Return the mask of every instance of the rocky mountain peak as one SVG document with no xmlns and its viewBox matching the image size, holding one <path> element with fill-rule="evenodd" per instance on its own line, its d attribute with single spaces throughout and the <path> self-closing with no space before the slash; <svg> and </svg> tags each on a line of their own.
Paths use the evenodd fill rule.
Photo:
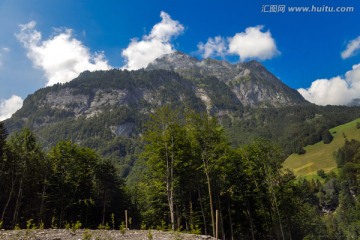
<svg viewBox="0 0 360 240">
<path fill-rule="evenodd" d="M 147 70 L 161 69 L 166 70 L 176 70 L 203 69 L 201 70 L 208 69 L 222 69 L 226 70 L 235 69 L 237 65 L 234 65 L 224 60 L 219 60 L 208 58 L 201 60 L 190 56 L 180 51 L 177 51 L 172 53 L 164 55 L 156 59 L 146 67 Z"/>
<path fill-rule="evenodd" d="M 255 60 L 233 64 L 223 60 L 219 60 L 208 58 L 200 60 L 180 52 L 173 53 L 164 55 L 149 64 L 146 70 L 157 70 L 159 69 L 175 71 L 182 76 L 189 79 L 197 79 L 210 77 L 214 77 L 229 86 L 244 106 L 281 106 L 301 104 L 307 102 L 297 91 L 287 86 L 279 79 L 270 72 L 259 62 Z"/>
<path fill-rule="evenodd" d="M 150 70 L 158 69 L 169 70 L 188 69 L 196 67 L 199 61 L 199 60 L 190 56 L 179 51 L 177 51 L 172 53 L 164 55 L 159 58 L 155 59 L 153 62 L 148 65 L 147 69 Z"/>
</svg>

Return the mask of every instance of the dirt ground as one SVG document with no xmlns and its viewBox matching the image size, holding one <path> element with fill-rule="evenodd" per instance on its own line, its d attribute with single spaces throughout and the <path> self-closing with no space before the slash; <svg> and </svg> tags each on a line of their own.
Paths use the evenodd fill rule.
<svg viewBox="0 0 360 240">
<path fill-rule="evenodd" d="M 0 239 L 3 240 L 72 240 L 131 240 L 192 240 L 212 240 L 216 239 L 209 236 L 188 234 L 175 232 L 167 232 L 152 230 L 128 230 L 123 234 L 118 230 L 86 230 L 80 229 L 75 231 L 63 229 L 46 229 L 42 230 L 36 229 L 38 230 L 0 230 Z"/>
</svg>

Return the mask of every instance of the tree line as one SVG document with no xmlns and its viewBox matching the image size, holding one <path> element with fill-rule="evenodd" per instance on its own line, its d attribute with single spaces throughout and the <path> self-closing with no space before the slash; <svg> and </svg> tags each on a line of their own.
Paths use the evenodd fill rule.
<svg viewBox="0 0 360 240">
<path fill-rule="evenodd" d="M 144 143 L 144 149 L 138 162 L 138 168 L 134 167 L 131 178 L 137 179 L 130 184 L 132 196 L 136 203 L 142 217 L 142 223 L 147 226 L 153 228 L 164 225 L 173 230 L 181 229 L 191 232 L 200 232 L 211 235 L 215 235 L 215 211 L 219 210 L 219 224 L 220 234 L 223 239 L 302 239 L 306 237 L 312 238 L 326 231 L 321 222 L 320 211 L 317 205 L 312 203 L 308 197 L 311 185 L 298 181 L 292 173 L 282 169 L 281 164 L 286 158 L 281 149 L 269 142 L 259 139 L 250 144 L 237 148 L 231 147 L 230 143 L 217 119 L 204 114 L 199 114 L 189 111 L 184 113 L 164 106 L 152 114 L 143 137 Z"/>
<path fill-rule="evenodd" d="M 142 144 L 131 172 L 127 179 L 122 178 L 117 164 L 113 159 L 100 157 L 94 150 L 69 141 L 61 141 L 46 151 L 40 145 L 34 133 L 25 128 L 8 136 L 4 124 L 0 123 L 0 212 L 0 224 L 6 229 L 25 228 L 29 219 L 39 226 L 47 228 L 52 227 L 62 228 L 69 224 L 81 222 L 83 227 L 90 228 L 106 227 L 110 225 L 114 228 L 119 228 L 124 210 L 129 210 L 133 227 L 179 231 L 215 235 L 216 211 L 218 211 L 218 225 L 221 239 L 355 239 L 359 237 L 359 205 L 358 200 L 360 143 L 354 140 L 346 141 L 344 146 L 335 153 L 339 167 L 338 173 L 319 171 L 319 180 L 297 179 L 292 172 L 282 169 L 282 163 L 286 156 L 281 148 L 269 141 L 258 139 L 240 147 L 233 147 L 217 118 L 187 110 L 179 110 L 166 106 L 155 110 L 145 125 L 146 129 L 141 137 Z"/>
<path fill-rule="evenodd" d="M 103 159 L 92 149 L 79 146 L 69 141 L 63 141 L 59 142 L 47 152 L 40 147 L 34 133 L 25 128 L 9 137 L 3 124 L 0 123 L 0 186 L 2 190 L 0 194 L 0 223 L 2 227 L 10 229 L 19 228 L 25 228 L 27 221 L 31 221 L 38 226 L 58 228 L 63 228 L 69 224 L 75 224 L 78 220 L 84 227 L 95 228 L 109 224 L 112 215 L 118 216 L 115 224 L 120 224 L 120 217 L 125 209 L 132 209 L 131 201 L 125 190 L 124 180 L 119 177 L 114 163 L 108 159 Z"/>
</svg>

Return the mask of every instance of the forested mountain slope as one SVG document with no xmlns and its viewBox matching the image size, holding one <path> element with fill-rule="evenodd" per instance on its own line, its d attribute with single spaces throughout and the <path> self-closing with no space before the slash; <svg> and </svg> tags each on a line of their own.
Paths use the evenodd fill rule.
<svg viewBox="0 0 360 240">
<path fill-rule="evenodd" d="M 136 153 L 141 147 L 139 139 L 144 130 L 144 125 L 150 113 L 160 106 L 169 105 L 174 109 L 187 110 L 192 109 L 198 112 L 205 112 L 218 118 L 235 147 L 259 137 L 271 140 L 281 145 L 288 154 L 302 151 L 302 147 L 320 141 L 322 133 L 330 128 L 360 117 L 360 111 L 358 107 L 327 106 L 321 107 L 309 103 L 295 90 L 288 87 L 256 61 L 234 64 L 223 61 L 208 59 L 200 61 L 184 54 L 178 52 L 158 58 L 145 69 L 134 71 L 118 70 L 83 72 L 80 76 L 68 83 L 40 89 L 26 98 L 22 108 L 6 121 L 6 127 L 10 133 L 26 126 L 35 131 L 46 150 L 61 140 L 70 140 L 84 146 L 95 148 L 101 155 L 113 158 L 121 167 L 123 176 L 127 176 L 136 158 Z"/>
</svg>

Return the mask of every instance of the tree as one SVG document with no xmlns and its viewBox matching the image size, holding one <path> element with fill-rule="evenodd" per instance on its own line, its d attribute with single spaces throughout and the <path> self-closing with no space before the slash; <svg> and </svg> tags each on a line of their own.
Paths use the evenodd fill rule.
<svg viewBox="0 0 360 240">
<path fill-rule="evenodd" d="M 178 173 L 182 163 L 186 162 L 188 155 L 189 143 L 182 123 L 179 111 L 175 110 L 176 111 L 171 110 L 169 106 L 166 106 L 161 108 L 157 109 L 155 113 L 151 115 L 151 119 L 147 124 L 147 130 L 144 136 L 144 140 L 146 143 L 143 156 L 146 160 L 147 165 L 149 169 L 149 176 L 153 186 L 156 186 L 158 193 L 166 195 L 170 218 L 170 222 L 172 230 L 175 230 L 176 219 L 175 208 L 175 203 L 176 199 L 175 193 L 179 187 L 177 184 L 179 180 L 179 176 Z"/>
<path fill-rule="evenodd" d="M 324 144 L 328 144 L 331 143 L 332 139 L 333 141 L 333 137 L 332 135 L 328 129 L 327 129 L 323 131 L 322 136 L 322 140 Z"/>
<path fill-rule="evenodd" d="M 43 189 L 44 180 L 47 172 L 46 169 L 46 160 L 45 155 L 37 141 L 35 136 L 29 129 L 25 128 L 20 131 L 13 134 L 10 138 L 6 145 L 7 145 L 4 158 L 1 162 L 2 182 L 7 185 L 2 187 L 3 191 L 4 203 L 1 217 L 1 221 L 6 220 L 13 227 L 19 222 L 19 216 L 29 219 L 39 219 L 38 222 L 42 221 L 42 212 L 43 202 L 41 198 Z M 13 216 L 8 216 L 10 211 Z"/>
<path fill-rule="evenodd" d="M 295 178 L 294 174 L 288 171 L 283 171 L 281 164 L 285 156 L 279 148 L 271 143 L 263 140 L 257 140 L 250 144 L 231 151 L 225 166 L 226 176 L 226 186 L 230 207 L 235 210 L 229 212 L 234 228 L 231 232 L 234 232 L 234 239 L 303 239 L 308 233 L 316 233 L 320 230 L 317 226 L 320 222 L 319 215 L 315 212 L 317 202 L 313 203 L 309 201 L 310 185 L 303 186 L 300 181 Z"/>
<path fill-rule="evenodd" d="M 54 211 L 53 214 L 56 218 L 58 222 L 58 226 L 62 227 L 65 221 L 75 221 L 79 220 L 86 223 L 87 206 L 92 200 L 91 195 L 93 187 L 94 172 L 99 158 L 97 154 L 92 150 L 88 148 L 80 147 L 69 141 L 64 141 L 59 143 L 49 151 L 48 155 L 51 165 L 52 174 L 49 180 L 50 184 L 49 195 L 49 204 Z"/>
<path fill-rule="evenodd" d="M 8 133 L 5 127 L 3 122 L 0 122 L 0 161 L 2 160 L 3 152 L 4 154 L 4 149 L 6 144 L 6 140 L 8 135 Z"/>
<path fill-rule="evenodd" d="M 229 144 L 225 137 L 223 128 L 220 125 L 215 117 L 210 117 L 207 115 L 201 115 L 193 112 L 188 114 L 187 119 L 187 130 L 191 140 L 191 145 L 194 161 L 198 161 L 205 175 L 209 199 L 209 206 L 211 218 L 211 224 L 214 237 L 215 235 L 215 221 L 214 200 L 215 194 L 213 191 L 213 184 L 215 180 L 214 178 L 220 170 L 228 150 Z"/>
<path fill-rule="evenodd" d="M 124 190 L 124 184 L 123 180 L 119 177 L 115 166 L 111 161 L 107 159 L 98 163 L 95 169 L 94 190 L 94 200 L 96 204 L 98 209 L 101 209 L 101 223 L 104 227 L 109 219 L 110 214 L 121 213 L 130 207 L 130 202 Z M 131 214 L 135 214 L 134 210 Z"/>
</svg>

